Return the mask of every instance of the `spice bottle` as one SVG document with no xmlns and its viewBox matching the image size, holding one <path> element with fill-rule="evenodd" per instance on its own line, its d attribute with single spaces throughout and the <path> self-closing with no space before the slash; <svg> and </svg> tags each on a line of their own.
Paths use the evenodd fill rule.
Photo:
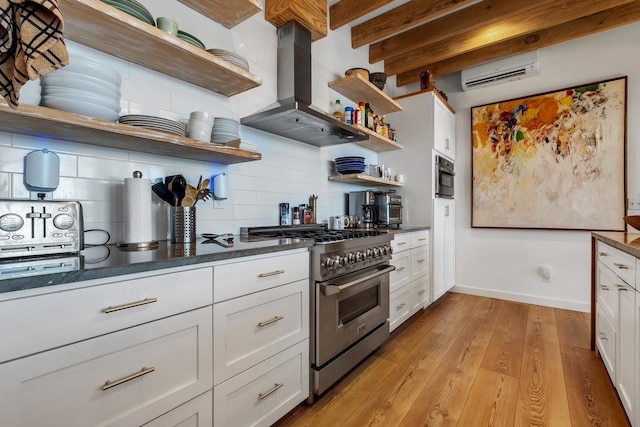
<svg viewBox="0 0 640 427">
<path fill-rule="evenodd" d="M 293 210 L 292 215 L 292 224 L 295 225 L 300 225 L 301 223 L 300 216 L 300 212 L 298 207 L 293 207 L 292 210 Z"/>
<path fill-rule="evenodd" d="M 339 99 L 337 99 L 334 104 L 332 114 L 334 118 L 342 122 L 343 120 L 343 114 L 342 107 L 341 103 Z"/>
<path fill-rule="evenodd" d="M 370 106 L 369 103 L 365 103 L 365 127 L 370 128 L 368 129 L 374 130 L 374 115 L 373 111 Z"/>
<path fill-rule="evenodd" d="M 366 116 L 365 107 L 365 103 L 362 101 L 360 101 L 358 105 L 358 109 L 360 110 L 360 122 L 356 123 L 362 126 L 365 126 L 365 114 Z"/>
<path fill-rule="evenodd" d="M 347 124 L 353 125 L 354 123 L 354 111 L 353 107 L 347 106 L 344 111 L 344 122 Z"/>
</svg>

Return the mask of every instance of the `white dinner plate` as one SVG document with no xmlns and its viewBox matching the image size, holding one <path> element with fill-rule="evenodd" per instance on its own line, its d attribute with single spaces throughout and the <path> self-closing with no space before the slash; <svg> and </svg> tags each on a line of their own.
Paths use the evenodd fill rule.
<svg viewBox="0 0 640 427">
<path fill-rule="evenodd" d="M 115 113 L 119 113 L 121 109 L 120 102 L 102 97 L 98 95 L 93 95 L 89 94 L 87 95 L 77 92 L 65 92 L 67 93 L 62 93 L 43 95 L 42 99 L 46 101 L 49 99 L 64 99 L 72 101 L 78 101 L 85 102 L 107 108 L 115 112 Z"/>
<path fill-rule="evenodd" d="M 101 79 L 119 87 L 121 84 L 121 77 L 117 71 L 103 64 L 101 64 L 93 60 L 86 58 L 78 58 L 72 57 L 68 65 L 60 69 L 62 71 L 69 71 L 94 77 Z"/>
<path fill-rule="evenodd" d="M 81 90 L 88 91 L 105 96 L 112 97 L 120 97 L 120 90 L 114 90 L 104 85 L 92 82 L 88 80 L 82 80 L 77 78 L 73 78 L 58 76 L 46 75 L 41 78 L 41 84 L 42 90 L 57 88 L 71 88 Z"/>
<path fill-rule="evenodd" d="M 54 77 L 62 77 L 75 80 L 88 82 L 105 87 L 107 89 L 113 92 L 120 93 L 120 85 L 115 85 L 111 83 L 100 78 L 70 71 L 65 71 L 63 68 L 41 77 L 42 81 L 45 85 L 48 84 L 49 80 Z"/>
<path fill-rule="evenodd" d="M 117 121 L 119 117 L 119 114 L 107 108 L 92 104 L 80 101 L 72 101 L 65 99 L 58 98 L 54 99 L 53 98 L 40 102 L 43 106 L 56 109 L 63 111 L 74 113 L 96 118 L 112 121 Z"/>
</svg>

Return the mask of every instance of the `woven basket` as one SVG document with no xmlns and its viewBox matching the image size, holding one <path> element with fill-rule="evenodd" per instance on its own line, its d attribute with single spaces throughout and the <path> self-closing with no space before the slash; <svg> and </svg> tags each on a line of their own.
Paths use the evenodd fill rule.
<svg viewBox="0 0 640 427">
<path fill-rule="evenodd" d="M 624 219 L 625 223 L 632 227 L 637 229 L 640 230 L 640 215 L 633 215 L 629 216 L 625 216 Z"/>
</svg>

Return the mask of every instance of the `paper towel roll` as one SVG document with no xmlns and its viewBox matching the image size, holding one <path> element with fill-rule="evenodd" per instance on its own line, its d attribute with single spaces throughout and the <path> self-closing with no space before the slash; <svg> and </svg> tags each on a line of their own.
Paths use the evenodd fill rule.
<svg viewBox="0 0 640 427">
<path fill-rule="evenodd" d="M 219 200 L 228 198 L 228 177 L 226 173 L 222 173 L 213 177 L 213 190 L 214 198 Z"/>
<path fill-rule="evenodd" d="M 151 215 L 152 209 L 151 184 L 150 180 L 141 178 L 141 173 L 140 177 L 126 178 L 124 185 L 124 243 L 143 243 L 152 241 L 152 220 Z"/>
</svg>

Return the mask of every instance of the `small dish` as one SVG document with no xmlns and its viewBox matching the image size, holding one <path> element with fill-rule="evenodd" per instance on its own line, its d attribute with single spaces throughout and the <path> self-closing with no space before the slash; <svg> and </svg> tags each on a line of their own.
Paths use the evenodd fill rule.
<svg viewBox="0 0 640 427">
<path fill-rule="evenodd" d="M 353 68 L 346 70 L 345 75 L 345 76 L 349 76 L 353 74 L 357 74 L 359 75 L 368 81 L 369 80 L 369 76 L 370 74 L 368 69 L 362 68 Z"/>
</svg>

